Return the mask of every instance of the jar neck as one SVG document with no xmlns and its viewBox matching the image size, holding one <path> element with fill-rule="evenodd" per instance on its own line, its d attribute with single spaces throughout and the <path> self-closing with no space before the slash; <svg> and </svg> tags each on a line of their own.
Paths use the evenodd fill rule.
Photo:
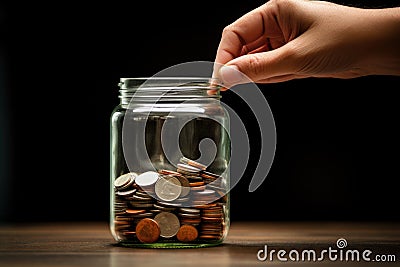
<svg viewBox="0 0 400 267">
<path fill-rule="evenodd" d="M 221 98 L 220 91 L 220 87 L 215 79 L 200 77 L 153 77 L 149 78 L 121 78 L 119 85 L 120 88 L 119 95 L 121 105 L 126 106 L 135 103 L 181 103 L 186 101 L 199 102 Z"/>
</svg>

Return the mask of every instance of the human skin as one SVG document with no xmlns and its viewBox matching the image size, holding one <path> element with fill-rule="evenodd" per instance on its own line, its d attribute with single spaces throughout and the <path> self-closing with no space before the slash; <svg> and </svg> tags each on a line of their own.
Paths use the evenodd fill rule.
<svg viewBox="0 0 400 267">
<path fill-rule="evenodd" d="M 308 77 L 352 78 L 370 75 L 400 75 L 400 8 L 367 9 L 345 6 L 323 1 L 295 0 L 272 0 L 241 17 L 228 26 L 224 28 L 216 56 L 213 76 L 223 81 L 225 90 L 234 85 L 251 81 L 258 83 L 273 83 Z"/>
</svg>

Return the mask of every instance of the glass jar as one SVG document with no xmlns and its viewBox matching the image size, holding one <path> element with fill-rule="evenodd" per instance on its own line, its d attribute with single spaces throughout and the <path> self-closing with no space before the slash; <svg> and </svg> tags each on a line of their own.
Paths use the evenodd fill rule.
<svg viewBox="0 0 400 267">
<path fill-rule="evenodd" d="M 115 240 L 121 245 L 159 248 L 196 247 L 205 247 L 221 244 L 227 235 L 230 223 L 229 206 L 229 166 L 230 156 L 229 119 L 228 114 L 221 103 L 218 85 L 209 78 L 187 77 L 153 77 L 151 78 L 121 78 L 119 83 L 120 91 L 120 103 L 113 111 L 111 117 L 111 171 L 110 194 L 110 230 Z"/>
</svg>

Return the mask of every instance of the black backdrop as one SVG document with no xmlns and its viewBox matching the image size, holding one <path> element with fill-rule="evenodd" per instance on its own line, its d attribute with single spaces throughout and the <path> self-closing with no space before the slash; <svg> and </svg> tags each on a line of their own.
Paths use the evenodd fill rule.
<svg viewBox="0 0 400 267">
<path fill-rule="evenodd" d="M 121 3 L 114 2 L 86 4 L 69 2 L 38 3 L 37 1 L 20 4 L 3 1 L 0 6 L 1 32 L 0 44 L 1 178 L 0 201 L 1 221 L 8 222 L 95 220 L 108 220 L 109 166 L 109 118 L 112 110 L 118 103 L 118 81 L 120 77 L 150 76 L 167 67 L 184 62 L 201 60 L 213 61 L 223 27 L 264 2 L 262 1 L 204 1 L 196 2 L 154 1 Z M 277 129 L 277 149 L 275 159 L 266 181 L 256 192 L 248 193 L 249 180 L 257 162 L 259 135 L 255 120 L 248 107 L 241 105 L 230 92 L 225 92 L 222 99 L 236 110 L 245 120 L 251 137 L 251 159 L 244 177 L 231 193 L 232 220 L 399 220 L 398 205 L 398 163 L 399 139 L 398 120 L 399 108 L 397 94 L 400 78 L 377 76 L 350 80 L 310 79 L 260 86 L 273 112 Z M 394 6 L 397 1 L 360 1 L 341 1 L 340 3 L 368 7 Z"/>
</svg>

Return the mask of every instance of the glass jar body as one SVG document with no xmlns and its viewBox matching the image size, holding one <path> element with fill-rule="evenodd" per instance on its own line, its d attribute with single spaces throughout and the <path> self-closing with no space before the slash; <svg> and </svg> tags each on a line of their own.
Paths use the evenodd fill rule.
<svg viewBox="0 0 400 267">
<path fill-rule="evenodd" d="M 114 109 L 111 118 L 110 230 L 115 240 L 121 245 L 157 248 L 200 247 L 217 245 L 223 242 L 228 233 L 230 221 L 229 170 L 230 150 L 229 127 L 229 117 L 219 100 L 208 98 L 205 93 L 204 97 L 177 101 L 155 101 L 151 103 L 131 99 L 129 104 L 121 104 Z"/>
</svg>

